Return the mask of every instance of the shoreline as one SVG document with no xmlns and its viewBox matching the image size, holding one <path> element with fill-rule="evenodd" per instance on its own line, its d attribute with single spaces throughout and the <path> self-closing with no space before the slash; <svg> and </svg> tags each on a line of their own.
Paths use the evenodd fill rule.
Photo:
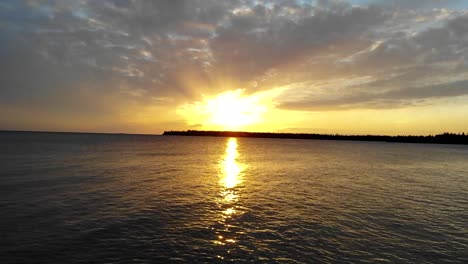
<svg viewBox="0 0 468 264">
<path fill-rule="evenodd" d="M 235 137 L 258 138 L 268 138 L 291 139 L 304 139 L 327 140 L 336 140 L 359 141 L 381 142 L 400 143 L 416 143 L 439 144 L 457 144 L 468 145 L 468 135 L 463 134 L 445 133 L 436 135 L 422 136 L 408 136 L 368 135 L 347 135 L 331 134 L 287 133 L 254 132 L 228 131 L 210 131 L 188 130 L 186 131 L 165 131 L 162 135 L 169 136 L 197 136 L 220 137 Z"/>
<path fill-rule="evenodd" d="M 164 131 L 163 134 L 149 134 L 127 133 L 78 132 L 58 131 L 36 131 L 14 130 L 0 130 L 0 135 L 5 134 L 27 134 L 31 133 L 36 134 L 57 134 L 80 135 L 113 136 L 144 136 L 148 137 L 155 136 L 190 136 L 213 137 L 266 138 L 291 139 L 333 140 L 377 142 L 400 143 L 411 143 L 434 144 L 449 144 L 468 145 L 468 134 L 464 134 L 446 133 L 434 135 L 399 135 L 395 136 L 383 135 L 351 135 L 329 134 L 307 133 L 284 133 L 262 132 L 227 131 L 207 131 L 197 130 L 175 131 Z"/>
</svg>

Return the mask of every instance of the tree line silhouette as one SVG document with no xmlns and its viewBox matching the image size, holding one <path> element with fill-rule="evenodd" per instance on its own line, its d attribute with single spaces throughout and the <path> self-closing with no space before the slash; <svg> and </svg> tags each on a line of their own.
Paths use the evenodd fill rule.
<svg viewBox="0 0 468 264">
<path fill-rule="evenodd" d="M 421 143 L 444 144 L 468 144 L 468 136 L 463 133 L 455 134 L 457 133 L 445 133 L 441 134 L 424 136 L 404 135 L 393 136 L 383 135 L 350 135 L 328 134 L 289 133 L 254 132 L 224 131 L 210 131 L 189 130 L 185 131 L 165 131 L 162 135 L 177 136 L 200 136 L 223 137 L 238 137 L 261 138 L 271 138 L 294 139 L 307 139 L 332 140 L 370 141 L 394 142 L 403 143 Z"/>
</svg>

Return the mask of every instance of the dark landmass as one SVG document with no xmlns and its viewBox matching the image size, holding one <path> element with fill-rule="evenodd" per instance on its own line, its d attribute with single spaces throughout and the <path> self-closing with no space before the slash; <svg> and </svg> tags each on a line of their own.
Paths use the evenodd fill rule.
<svg viewBox="0 0 468 264">
<path fill-rule="evenodd" d="M 420 136 L 406 136 L 368 135 L 350 135 L 326 134 L 290 133 L 249 132 L 227 131 L 208 131 L 188 130 L 186 131 L 165 131 L 162 135 L 171 136 L 199 136 L 222 137 L 239 137 L 262 138 L 302 139 L 331 140 L 371 141 L 406 143 L 419 143 L 442 144 L 459 144 L 468 145 L 468 134 L 462 133 L 458 134 L 454 133 L 445 133 L 436 135 Z M 4 130 L 0 130 L 0 135 L 17 134 L 17 133 L 28 134 L 61 134 L 80 135 L 85 136 L 90 135 L 113 136 L 160 136 L 155 134 L 106 133 L 90 132 L 68 132 L 46 131 L 26 131 Z"/>
<path fill-rule="evenodd" d="M 328 140 L 340 140 L 363 141 L 378 141 L 387 142 L 410 143 L 420 143 L 443 144 L 468 144 L 468 136 L 463 133 L 459 134 L 449 133 L 445 133 L 436 135 L 420 136 L 397 136 L 375 135 L 355 135 L 321 134 L 291 133 L 276 133 L 254 132 L 219 131 L 205 131 L 190 130 L 186 131 L 165 131 L 162 135 L 173 136 L 200 136 L 223 137 L 238 137 L 261 138 L 271 138 L 294 139 L 305 139 Z"/>
</svg>

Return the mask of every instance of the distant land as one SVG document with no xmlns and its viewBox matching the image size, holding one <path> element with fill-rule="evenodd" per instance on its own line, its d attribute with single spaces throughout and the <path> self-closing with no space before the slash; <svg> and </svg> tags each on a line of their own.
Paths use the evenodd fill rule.
<svg viewBox="0 0 468 264">
<path fill-rule="evenodd" d="M 420 136 L 415 136 L 411 135 L 405 136 L 400 135 L 396 136 L 380 135 L 350 135 L 328 134 L 289 133 L 250 132 L 226 131 L 210 131 L 189 130 L 185 131 L 165 131 L 162 135 L 169 136 L 199 136 L 222 137 L 237 137 L 260 138 L 300 139 L 331 140 L 365 141 L 376 141 L 402 143 L 419 143 L 442 144 L 461 144 L 468 145 L 468 136 L 463 133 L 459 134 L 451 133 L 445 133 L 436 135 Z"/>
<path fill-rule="evenodd" d="M 468 134 L 462 133 L 446 133 L 434 135 L 421 136 L 407 135 L 390 136 L 386 135 L 351 135 L 329 134 L 301 133 L 284 133 L 262 132 L 219 131 L 210 131 L 189 130 L 185 131 L 166 131 L 161 135 L 166 136 L 197 136 L 220 137 L 236 137 L 259 138 L 299 139 L 332 140 L 365 141 L 393 142 L 398 143 L 417 143 L 440 144 L 459 144 L 468 145 Z M 161 136 L 158 134 L 117 133 L 87 132 L 71 132 L 49 131 L 0 130 L 0 134 L 12 134 L 19 133 L 26 134 L 30 133 L 47 134 L 96 135 L 111 136 Z"/>
</svg>

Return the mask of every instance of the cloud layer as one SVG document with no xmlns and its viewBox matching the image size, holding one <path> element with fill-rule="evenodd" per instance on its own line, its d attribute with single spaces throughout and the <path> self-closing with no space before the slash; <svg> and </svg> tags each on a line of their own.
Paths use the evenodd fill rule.
<svg viewBox="0 0 468 264">
<path fill-rule="evenodd" d="M 216 94 L 228 89 L 244 88 L 247 94 L 281 87 L 285 91 L 276 98 L 277 107 L 288 110 L 321 111 L 359 109 L 386 109 L 435 104 L 439 101 L 468 95 L 468 10 L 462 1 L 342 1 L 334 0 L 300 1 L 288 0 L 266 1 L 233 0 L 225 1 L 208 0 L 152 1 L 122 0 L 92 1 L 11 1 L 0 2 L 0 105 L 14 115 L 18 109 L 43 112 L 45 116 L 57 114 L 104 119 L 124 109 L 137 109 L 136 105 L 160 108 L 170 112 L 181 104 L 199 99 L 202 94 Z"/>
</svg>

